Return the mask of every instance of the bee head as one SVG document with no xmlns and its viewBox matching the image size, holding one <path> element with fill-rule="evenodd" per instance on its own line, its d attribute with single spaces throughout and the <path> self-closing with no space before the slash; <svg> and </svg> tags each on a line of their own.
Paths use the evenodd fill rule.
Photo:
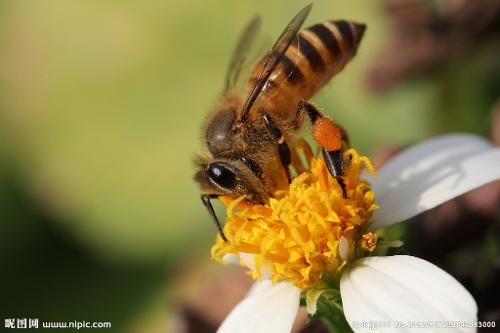
<svg viewBox="0 0 500 333">
<path fill-rule="evenodd" d="M 264 198 L 259 194 L 263 191 L 263 187 L 261 183 L 243 161 L 226 159 L 222 159 L 212 160 L 207 157 L 196 157 L 195 162 L 197 169 L 194 178 L 199 184 L 203 193 L 217 195 L 234 197 L 245 196 L 249 199 L 258 202 L 263 202 Z"/>
</svg>

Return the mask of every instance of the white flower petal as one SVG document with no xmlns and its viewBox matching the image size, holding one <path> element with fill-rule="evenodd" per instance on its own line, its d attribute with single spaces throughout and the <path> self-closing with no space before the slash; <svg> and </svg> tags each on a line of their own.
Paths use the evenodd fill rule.
<svg viewBox="0 0 500 333">
<path fill-rule="evenodd" d="M 379 322 L 386 321 L 392 323 L 390 328 L 382 328 L 381 331 L 414 332 L 434 332 L 443 330 L 443 332 L 475 332 L 475 328 L 453 328 L 444 330 L 433 328 L 398 328 L 393 326 L 395 321 L 404 323 L 434 321 L 477 321 L 477 305 L 468 291 L 450 275 L 441 269 L 426 261 L 412 256 L 391 256 L 389 257 L 368 257 L 356 261 L 351 269 L 344 272 L 341 278 L 340 287 L 345 316 L 355 332 L 373 332 L 373 329 L 354 327 L 359 323 L 370 320 Z"/>
<path fill-rule="evenodd" d="M 240 265 L 240 256 L 236 254 L 230 253 L 226 253 L 222 258 L 223 261 L 228 264 L 235 265 Z"/>
<path fill-rule="evenodd" d="M 268 282 L 270 281 L 264 281 L 256 280 L 250 287 L 248 291 L 247 292 L 246 297 L 252 296 L 254 294 L 259 293 L 262 289 L 266 289 L 268 286 Z"/>
<path fill-rule="evenodd" d="M 239 255 L 244 265 L 252 271 L 256 271 L 255 256 L 254 254 L 250 253 L 248 253 L 240 252 Z M 263 264 L 260 268 L 261 269 L 260 276 L 263 279 L 270 279 L 272 276 L 272 271 L 267 265 Z"/>
<path fill-rule="evenodd" d="M 376 201 L 380 208 L 374 212 L 372 230 L 402 221 L 412 217 L 473 189 L 500 178 L 500 148 L 494 148 L 485 140 L 477 136 L 453 134 L 431 139 L 408 149 L 399 154 L 382 167 L 378 173 L 379 180 L 372 183 L 376 196 Z"/>
<path fill-rule="evenodd" d="M 266 333 L 270 332 L 277 333 L 289 333 L 291 329 L 299 307 L 300 297 L 300 289 L 296 288 L 293 284 L 286 282 L 280 282 L 274 285 L 270 281 L 266 280 L 259 283 L 247 297 L 235 307 L 219 328 L 217 333 Z"/>
<path fill-rule="evenodd" d="M 253 271 L 255 271 L 256 267 L 255 266 L 255 255 L 250 253 L 240 252 L 239 255 L 244 265 L 248 268 Z"/>
<path fill-rule="evenodd" d="M 346 261 L 348 260 L 349 248 L 349 244 L 347 240 L 344 236 L 342 236 L 340 237 L 339 246 L 339 255 L 342 260 Z"/>
</svg>

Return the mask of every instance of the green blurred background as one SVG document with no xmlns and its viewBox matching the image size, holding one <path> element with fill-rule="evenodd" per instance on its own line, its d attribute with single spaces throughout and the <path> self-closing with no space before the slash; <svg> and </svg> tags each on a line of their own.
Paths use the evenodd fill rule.
<svg viewBox="0 0 500 333">
<path fill-rule="evenodd" d="M 240 2 L 232 1 L 153 0 L 141 1 L 4 1 L 0 3 L 0 311 L 4 318 L 28 317 L 59 321 L 68 320 L 111 321 L 115 332 L 161 332 L 172 323 L 172 278 L 195 265 L 209 265 L 209 249 L 216 232 L 200 202 L 197 186 L 192 180 L 191 156 L 201 150 L 200 132 L 203 120 L 218 96 L 232 49 L 244 24 L 256 14 L 262 14 L 264 33 L 271 41 L 296 12 L 308 2 L 293 0 Z M 459 55 L 440 71 L 416 77 L 384 93 L 372 93 L 366 87 L 366 73 L 386 44 L 389 30 L 384 10 L 385 1 L 343 1 L 317 0 L 306 25 L 328 19 L 345 18 L 367 23 L 368 29 L 355 61 L 314 99 L 349 130 L 355 147 L 367 154 L 384 145 L 402 146 L 434 133 L 457 130 L 486 134 L 489 128 L 488 111 L 498 92 L 484 76 L 491 75 L 491 52 Z M 443 110 L 453 110 L 453 116 Z"/>
</svg>

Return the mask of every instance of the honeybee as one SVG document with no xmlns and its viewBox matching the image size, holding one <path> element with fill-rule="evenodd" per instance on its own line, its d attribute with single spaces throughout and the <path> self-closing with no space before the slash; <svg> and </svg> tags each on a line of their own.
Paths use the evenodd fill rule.
<svg viewBox="0 0 500 333">
<path fill-rule="evenodd" d="M 347 135 L 340 125 L 324 115 L 313 105 L 307 101 L 350 61 L 356 53 L 366 25 L 343 20 L 321 22 L 299 32 L 302 25 L 311 10 L 312 4 L 302 9 L 285 28 L 271 49 L 257 64 L 251 72 L 246 92 L 239 91 L 235 86 L 251 41 L 255 35 L 261 21 L 256 18 L 247 26 L 234 52 L 226 77 L 226 86 L 220 99 L 206 122 L 204 137 L 209 154 L 195 159 L 197 170 L 194 177 L 201 187 L 201 198 L 217 227 L 222 239 L 226 239 L 210 200 L 222 196 L 236 197 L 245 196 L 247 200 L 264 204 L 276 190 L 286 188 L 291 181 L 290 168 L 293 156 L 289 146 L 297 144 L 294 135 L 302 126 L 306 117 L 311 121 L 313 138 L 321 148 L 327 168 L 342 189 L 344 197 L 348 196 L 343 177 L 344 171 L 343 150 L 349 146 Z"/>
</svg>

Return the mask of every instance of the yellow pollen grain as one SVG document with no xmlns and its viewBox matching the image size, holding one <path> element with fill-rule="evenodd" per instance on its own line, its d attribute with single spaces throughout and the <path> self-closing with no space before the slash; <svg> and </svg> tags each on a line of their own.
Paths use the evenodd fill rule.
<svg viewBox="0 0 500 333">
<path fill-rule="evenodd" d="M 262 278 L 262 271 L 271 272 L 270 278 L 274 282 L 285 280 L 293 282 L 299 289 L 322 285 L 322 276 L 334 274 L 345 265 L 345 261 L 340 257 L 339 250 L 340 237 L 345 237 L 349 243 L 372 252 L 377 243 L 377 235 L 371 232 L 363 234 L 369 224 L 372 213 L 377 207 L 374 202 L 375 196 L 368 182 L 360 178 L 360 172 L 365 169 L 375 175 L 373 167 L 369 159 L 360 155 L 353 149 L 348 149 L 343 156 L 346 162 L 344 179 L 348 190 L 348 198 L 344 198 L 340 187 L 330 175 L 322 158 L 310 157 L 309 161 L 310 169 L 294 178 L 287 191 L 271 198 L 266 205 L 254 204 L 241 198 L 237 199 L 223 198 L 222 200 L 227 206 L 227 219 L 223 231 L 228 239 L 226 244 L 219 235 L 211 250 L 212 258 L 222 262 L 224 254 L 252 253 L 255 257 L 255 271 L 250 272 L 254 278 Z"/>
</svg>

